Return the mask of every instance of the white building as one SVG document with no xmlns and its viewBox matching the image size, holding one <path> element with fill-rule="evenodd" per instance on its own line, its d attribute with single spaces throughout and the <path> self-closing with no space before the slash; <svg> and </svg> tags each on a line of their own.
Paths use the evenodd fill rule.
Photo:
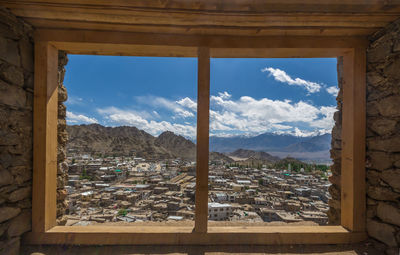
<svg viewBox="0 0 400 255">
<path fill-rule="evenodd" d="M 208 203 L 208 211 L 209 219 L 212 220 L 219 221 L 228 219 L 229 217 L 232 213 L 232 207 L 230 204 L 212 203 Z"/>
</svg>

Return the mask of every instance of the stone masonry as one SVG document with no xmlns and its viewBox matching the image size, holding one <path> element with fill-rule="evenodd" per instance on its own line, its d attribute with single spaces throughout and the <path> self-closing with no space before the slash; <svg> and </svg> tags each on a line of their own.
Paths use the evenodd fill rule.
<svg viewBox="0 0 400 255">
<path fill-rule="evenodd" d="M 338 57 L 337 62 L 338 82 L 339 92 L 337 98 L 337 112 L 335 112 L 334 117 L 335 125 L 332 130 L 331 152 L 331 156 L 333 163 L 331 167 L 332 175 L 329 179 L 332 185 L 328 188 L 332 198 L 329 201 L 329 206 L 328 217 L 330 225 L 340 225 L 341 216 L 340 218 L 341 211 L 340 209 L 341 197 L 340 188 L 341 166 L 341 141 L 342 119 L 342 108 L 343 92 L 342 88 L 343 80 L 343 57 Z"/>
<path fill-rule="evenodd" d="M 366 153 L 367 199 L 367 229 L 369 236 L 385 244 L 387 254 L 398 254 L 400 243 L 400 20 L 371 36 L 367 55 L 367 149 Z"/>
<path fill-rule="evenodd" d="M 67 99 L 67 91 L 63 83 L 65 74 L 65 68 L 64 68 L 68 61 L 68 58 L 65 52 L 59 52 L 58 67 L 58 150 L 57 159 L 58 163 L 57 186 L 57 212 L 58 224 L 64 225 L 63 224 L 62 216 L 66 214 L 65 213 L 67 206 L 65 199 L 67 195 L 67 192 L 64 187 L 65 187 L 68 177 L 68 165 L 66 161 L 66 144 L 68 139 L 68 135 L 66 129 L 66 107 L 64 103 Z"/>
<path fill-rule="evenodd" d="M 33 53 L 32 28 L 22 20 L 17 18 L 5 9 L 0 8 L 0 254 L 19 254 L 20 240 L 21 235 L 31 229 L 31 200 L 32 166 L 32 132 L 33 118 L 32 114 L 33 102 Z"/>
</svg>

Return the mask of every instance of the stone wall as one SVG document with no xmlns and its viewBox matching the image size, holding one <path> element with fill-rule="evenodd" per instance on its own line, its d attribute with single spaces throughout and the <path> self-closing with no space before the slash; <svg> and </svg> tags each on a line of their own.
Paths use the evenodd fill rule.
<svg viewBox="0 0 400 255">
<path fill-rule="evenodd" d="M 64 68 L 68 61 L 67 56 L 65 52 L 59 51 L 58 68 L 58 150 L 57 159 L 58 163 L 57 186 L 57 216 L 59 225 L 64 225 L 65 221 L 62 217 L 65 213 L 67 206 L 65 199 L 67 195 L 67 193 L 64 187 L 67 183 L 68 175 L 68 165 L 66 161 L 66 144 L 68 139 L 68 135 L 66 129 L 66 107 L 64 103 L 67 99 L 67 91 L 63 83 L 65 74 L 65 68 Z"/>
<path fill-rule="evenodd" d="M 31 202 L 32 168 L 32 130 L 33 118 L 32 114 L 33 102 L 33 55 L 32 28 L 27 24 L 13 15 L 5 9 L 0 8 L 0 254 L 19 254 L 20 236 L 31 229 Z"/>
<path fill-rule="evenodd" d="M 343 80 L 343 58 L 338 56 L 337 60 L 337 64 L 338 82 L 339 92 L 337 98 L 337 112 L 335 112 L 334 117 L 335 124 L 332 130 L 331 152 L 331 156 L 333 163 L 331 167 L 332 175 L 329 179 L 331 185 L 329 188 L 329 192 L 332 198 L 329 200 L 329 204 L 328 219 L 330 225 L 340 225 L 341 217 L 340 203 L 341 203 L 340 183 L 341 171 L 341 141 L 342 119 L 342 110 L 343 92 L 342 88 Z"/>
<path fill-rule="evenodd" d="M 367 231 L 370 236 L 386 245 L 386 253 L 391 254 L 398 254 L 400 244 L 400 19 L 389 26 L 370 37 L 370 45 L 367 52 L 367 149 L 366 153 L 367 181 Z"/>
</svg>

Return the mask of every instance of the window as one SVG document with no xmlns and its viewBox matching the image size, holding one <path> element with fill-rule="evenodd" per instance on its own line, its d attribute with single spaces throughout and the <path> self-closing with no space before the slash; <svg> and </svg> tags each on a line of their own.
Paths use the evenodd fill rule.
<svg viewBox="0 0 400 255">
<path fill-rule="evenodd" d="M 365 189 L 364 185 L 365 111 L 365 44 L 363 39 L 356 38 L 322 37 L 251 37 L 247 38 L 231 36 L 232 37 L 160 36 L 154 41 L 154 36 L 123 33 L 111 37 L 107 32 L 57 31 L 39 31 L 35 35 L 35 90 L 34 113 L 34 164 L 32 214 L 32 233 L 27 236 L 27 243 L 43 244 L 45 243 L 86 244 L 225 244 L 235 242 L 235 244 L 261 244 L 340 243 L 357 242 L 365 238 Z M 146 228 L 127 227 L 123 229 L 110 227 L 77 227 L 55 226 L 56 218 L 56 176 L 57 120 L 57 49 L 73 53 L 122 55 L 173 56 L 183 56 L 198 57 L 198 96 L 196 202 L 195 229 L 182 227 Z M 238 228 L 207 227 L 208 182 L 209 94 L 210 57 L 217 57 L 344 57 L 344 77 L 345 81 L 343 110 L 342 187 L 342 219 L 341 226 L 318 226 L 307 228 L 301 226 L 286 228 L 279 227 L 263 228 L 256 227 Z"/>
<path fill-rule="evenodd" d="M 69 97 L 65 104 L 67 108 L 67 129 L 69 136 L 67 145 L 68 183 L 65 187 L 68 193 L 65 201 L 68 205 L 63 223 L 69 222 L 70 226 L 86 226 L 102 224 L 112 225 L 121 224 L 145 224 L 150 221 L 176 223 L 193 225 L 194 213 L 196 138 L 197 58 L 140 57 L 69 55 L 69 61 L 66 70 L 65 82 Z"/>
</svg>

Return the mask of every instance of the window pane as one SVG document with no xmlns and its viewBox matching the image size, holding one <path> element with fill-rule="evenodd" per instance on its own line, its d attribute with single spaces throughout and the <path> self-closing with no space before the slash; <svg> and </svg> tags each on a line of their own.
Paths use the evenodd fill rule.
<svg viewBox="0 0 400 255">
<path fill-rule="evenodd" d="M 226 221 L 258 225 L 277 224 L 269 222 L 277 221 L 281 224 L 327 225 L 328 201 L 330 197 L 328 190 L 330 184 L 328 180 L 330 164 L 331 133 L 334 122 L 333 116 L 336 111 L 336 98 L 338 91 L 337 80 L 336 59 L 211 59 L 210 117 L 210 147 L 211 155 L 219 155 L 218 159 L 211 157 L 209 176 L 209 209 L 219 208 L 219 215 L 209 215 L 210 224 L 218 225 L 218 221 Z"/>
<path fill-rule="evenodd" d="M 69 55 L 65 83 L 69 96 L 67 103 L 67 129 L 69 137 L 67 146 L 68 180 L 65 186 L 68 195 L 66 199 L 67 209 L 61 223 L 68 225 L 88 225 L 105 224 L 109 225 L 144 224 L 151 222 L 175 223 L 192 225 L 194 216 L 195 168 L 196 149 L 197 73 L 197 58 L 122 57 Z"/>
</svg>

